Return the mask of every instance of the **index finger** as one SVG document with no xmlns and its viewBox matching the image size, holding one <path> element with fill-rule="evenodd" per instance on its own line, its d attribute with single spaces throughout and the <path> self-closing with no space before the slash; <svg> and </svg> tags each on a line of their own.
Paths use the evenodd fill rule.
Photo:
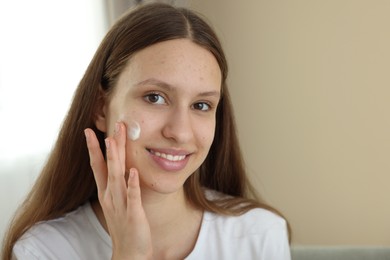
<svg viewBox="0 0 390 260">
<path fill-rule="evenodd" d="M 94 175 L 95 180 L 98 190 L 98 192 L 101 192 L 105 190 L 107 185 L 107 166 L 104 157 L 100 148 L 99 142 L 93 130 L 88 128 L 84 130 L 84 131 L 86 138 L 87 146 L 89 154 L 90 162 L 91 167 Z"/>
</svg>

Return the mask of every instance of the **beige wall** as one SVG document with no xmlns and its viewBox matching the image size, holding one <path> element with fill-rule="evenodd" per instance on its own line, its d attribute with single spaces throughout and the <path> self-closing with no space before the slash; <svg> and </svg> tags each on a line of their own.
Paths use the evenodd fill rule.
<svg viewBox="0 0 390 260">
<path fill-rule="evenodd" d="M 339 0 L 321 1 L 317 0 L 273 1 L 248 0 L 244 1 L 202 0 L 191 0 L 190 6 L 204 13 L 214 25 L 221 36 L 230 64 L 229 84 L 235 107 L 240 136 L 248 167 L 257 186 L 263 196 L 286 214 L 294 230 L 293 244 L 352 245 L 390 245 L 390 0 Z"/>
</svg>

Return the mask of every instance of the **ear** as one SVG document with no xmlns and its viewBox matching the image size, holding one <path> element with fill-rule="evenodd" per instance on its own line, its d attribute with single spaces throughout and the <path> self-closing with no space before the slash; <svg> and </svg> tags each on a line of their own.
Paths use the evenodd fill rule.
<svg viewBox="0 0 390 260">
<path fill-rule="evenodd" d="M 95 116 L 95 124 L 96 128 L 102 132 L 106 133 L 107 131 L 107 120 L 106 115 L 107 111 L 107 107 L 105 95 L 101 87 L 100 88 L 100 97 L 99 97 L 97 110 Z"/>
</svg>

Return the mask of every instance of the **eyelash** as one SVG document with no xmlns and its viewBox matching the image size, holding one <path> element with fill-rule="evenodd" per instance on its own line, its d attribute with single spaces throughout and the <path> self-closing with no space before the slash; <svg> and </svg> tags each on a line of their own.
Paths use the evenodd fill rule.
<svg viewBox="0 0 390 260">
<path fill-rule="evenodd" d="M 161 94 L 157 93 L 150 93 L 146 95 L 145 94 L 144 98 L 148 103 L 155 104 L 160 104 L 156 102 L 158 101 L 151 101 L 150 98 L 153 97 L 158 97 L 163 99 L 164 100 L 164 104 L 168 103 L 166 101 L 166 100 Z"/>
<path fill-rule="evenodd" d="M 206 102 L 198 102 L 193 105 L 191 106 L 195 108 L 196 105 L 201 105 L 199 104 L 204 105 L 206 105 L 208 108 L 206 110 L 200 109 L 196 109 L 202 111 L 202 112 L 206 112 L 212 110 L 212 107 L 210 103 Z"/>
<path fill-rule="evenodd" d="M 202 112 L 212 111 L 213 107 L 209 102 L 205 102 L 205 101 L 203 102 L 198 102 L 194 103 L 191 107 Z M 166 98 L 161 95 L 161 94 L 152 92 L 154 93 L 150 93 L 144 96 L 145 101 L 151 104 L 159 104 L 163 105 L 160 103 L 157 102 L 159 101 L 151 101 L 150 98 L 153 97 L 158 97 L 159 99 L 163 99 L 164 104 L 166 104 Z M 202 105 L 202 108 L 204 105 L 208 107 L 205 110 L 201 108 L 199 109 L 198 109 L 195 107 L 200 105 Z"/>
</svg>

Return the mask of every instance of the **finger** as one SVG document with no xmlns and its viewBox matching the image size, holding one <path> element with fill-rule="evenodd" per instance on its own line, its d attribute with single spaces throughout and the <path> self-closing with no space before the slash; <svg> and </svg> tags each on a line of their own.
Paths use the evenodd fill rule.
<svg viewBox="0 0 390 260">
<path fill-rule="evenodd" d="M 116 142 L 118 149 L 119 160 L 122 168 L 122 171 L 125 172 L 126 170 L 126 127 L 123 122 L 117 122 L 115 125 L 115 131 L 114 138 Z"/>
<path fill-rule="evenodd" d="M 139 177 L 139 172 L 135 168 L 131 168 L 129 172 L 128 186 L 127 193 L 127 210 L 128 224 L 134 226 L 133 232 L 137 239 L 137 241 L 143 241 L 143 244 L 138 244 L 136 249 L 140 255 L 147 255 L 152 251 L 151 247 L 152 243 L 151 238 L 150 226 L 143 207 L 141 197 L 141 193 Z"/>
<path fill-rule="evenodd" d="M 104 157 L 100 148 L 99 142 L 93 130 L 88 128 L 84 130 L 84 131 L 86 138 L 87 146 L 89 154 L 90 162 L 91 167 L 93 172 L 96 184 L 99 192 L 103 192 L 106 188 L 107 184 L 107 168 L 106 163 Z"/>
<path fill-rule="evenodd" d="M 126 198 L 126 186 L 125 175 L 120 162 L 119 157 L 118 148 L 115 139 L 109 137 L 105 139 L 106 147 L 106 151 L 108 174 L 108 179 L 107 190 L 111 194 L 113 203 L 115 208 L 119 210 L 126 206 L 125 202 Z"/>
<path fill-rule="evenodd" d="M 138 171 L 134 168 L 131 168 L 129 172 L 128 184 L 127 191 L 127 202 L 128 214 L 132 214 L 134 215 L 138 213 L 143 212 L 143 210 L 141 198 L 141 191 L 139 181 L 139 175 Z"/>
</svg>

